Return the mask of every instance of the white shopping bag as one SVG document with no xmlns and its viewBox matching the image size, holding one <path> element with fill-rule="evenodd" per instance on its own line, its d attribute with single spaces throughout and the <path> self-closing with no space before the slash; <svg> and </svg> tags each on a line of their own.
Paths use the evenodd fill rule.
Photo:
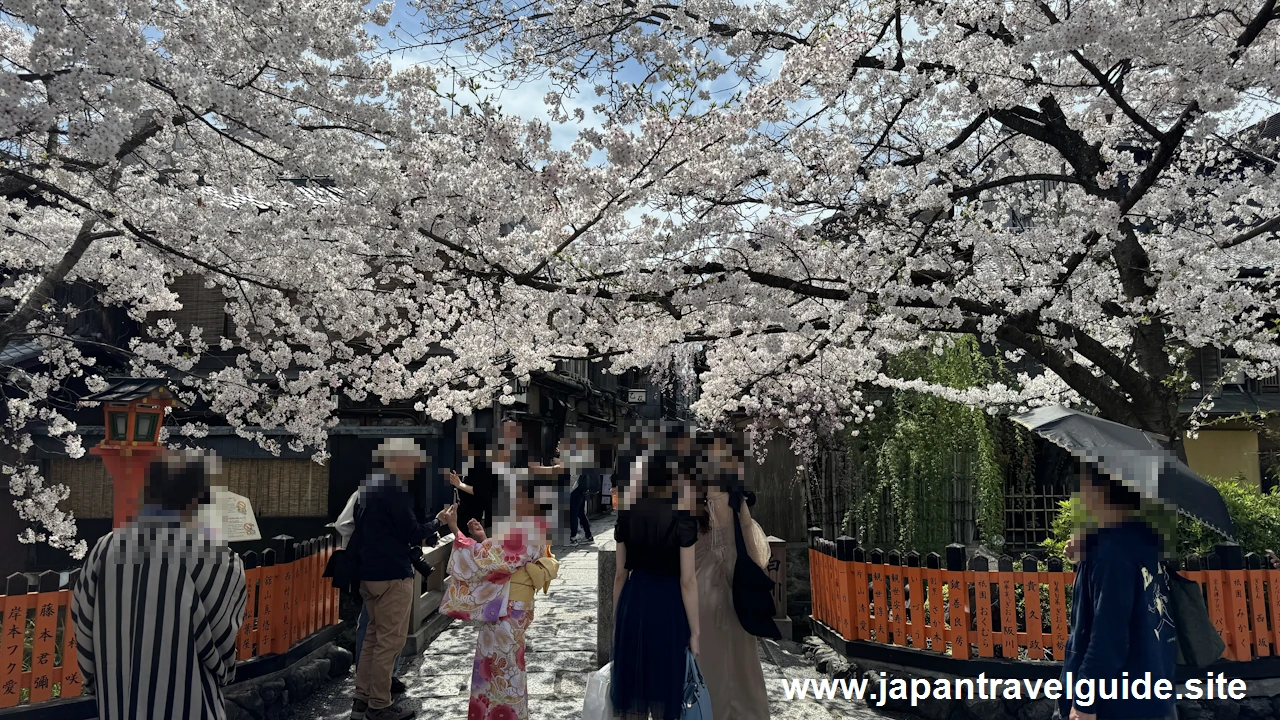
<svg viewBox="0 0 1280 720">
<path fill-rule="evenodd" d="M 588 680 L 585 696 L 582 720 L 614 720 L 614 714 L 610 696 L 611 672 L 611 662 L 592 674 Z"/>
</svg>

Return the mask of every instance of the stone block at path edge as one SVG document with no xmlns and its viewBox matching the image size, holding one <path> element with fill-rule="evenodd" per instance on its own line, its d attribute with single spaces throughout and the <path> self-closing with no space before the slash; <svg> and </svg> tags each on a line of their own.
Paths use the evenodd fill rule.
<svg viewBox="0 0 1280 720">
<path fill-rule="evenodd" d="M 348 674 L 353 663 L 353 654 L 348 650 L 335 644 L 330 646 L 326 654 L 329 664 L 329 677 L 333 678 L 344 677 Z"/>
<path fill-rule="evenodd" d="M 1201 703 L 1204 708 L 1208 710 L 1214 720 L 1243 720 L 1241 713 L 1241 703 L 1237 701 L 1227 700 L 1208 700 Z"/>
<path fill-rule="evenodd" d="M 261 697 L 255 688 L 250 692 L 245 692 L 235 695 L 228 693 L 225 697 L 225 707 L 227 720 L 264 720 L 265 706 Z"/>
<path fill-rule="evenodd" d="M 969 716 L 975 720 L 1013 720 L 1006 709 L 1002 700 L 996 699 L 965 699 L 960 702 Z"/>
<path fill-rule="evenodd" d="M 351 652 L 354 652 L 356 635 L 356 627 L 354 621 L 346 626 L 334 639 L 335 644 L 346 649 Z"/>
<path fill-rule="evenodd" d="M 330 661 L 327 657 L 321 657 L 298 664 L 285 673 L 284 680 L 289 697 L 297 699 L 308 697 L 317 690 L 329 679 Z"/>
<path fill-rule="evenodd" d="M 1240 709 L 1239 720 L 1270 720 L 1275 717 L 1272 699 L 1257 697 L 1255 698 L 1247 698 L 1239 702 Z"/>
<path fill-rule="evenodd" d="M 918 702 L 913 711 L 916 716 L 929 720 L 949 720 L 958 706 L 956 701 L 932 698 L 928 698 Z"/>
<path fill-rule="evenodd" d="M 1182 701 L 1177 703 L 1177 710 L 1178 720 L 1215 720 L 1212 712 L 1196 701 Z"/>
<path fill-rule="evenodd" d="M 871 691 L 866 694 L 864 701 L 868 708 L 875 711 L 893 711 L 919 715 L 918 709 L 911 707 L 909 700 L 878 697 L 878 689 L 876 689 L 877 696 L 873 699 Z M 869 678 L 869 687 L 877 688 L 877 684 L 883 681 L 887 687 L 893 684 L 900 676 L 892 674 L 887 674 L 882 677 Z M 908 687 L 911 681 L 907 679 Z"/>
<path fill-rule="evenodd" d="M 1051 720 L 1057 708 L 1055 702 L 1051 700 L 1039 699 L 1040 700 L 1030 701 L 1017 710 L 1017 716 L 1018 720 Z"/>
<path fill-rule="evenodd" d="M 286 683 L 284 679 L 275 679 L 262 683 L 258 688 L 264 707 L 263 717 L 267 720 L 278 720 L 285 715 L 289 699 Z"/>
</svg>

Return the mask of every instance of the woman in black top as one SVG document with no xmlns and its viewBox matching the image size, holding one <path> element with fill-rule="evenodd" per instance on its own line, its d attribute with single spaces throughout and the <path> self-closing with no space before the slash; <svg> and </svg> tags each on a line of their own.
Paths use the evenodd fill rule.
<svg viewBox="0 0 1280 720">
<path fill-rule="evenodd" d="M 615 620 L 612 659 L 611 698 L 615 713 L 629 720 L 652 717 L 658 720 L 676 720 L 682 716 L 686 648 L 699 655 L 698 599 L 693 547 L 699 534 L 694 512 L 695 494 L 690 477 L 679 474 L 677 458 L 665 453 L 651 453 L 638 459 L 629 482 L 620 489 L 621 506 L 615 530 L 617 552 L 614 594 Z"/>
<path fill-rule="evenodd" d="M 458 524 L 464 529 L 472 519 L 479 521 L 484 528 L 492 528 L 492 512 L 498 484 L 487 457 L 488 439 L 487 433 L 480 431 L 472 431 L 463 435 L 462 455 L 467 459 L 463 470 L 466 475 L 465 481 L 455 472 L 451 470 L 449 476 L 449 483 L 459 490 Z"/>
</svg>

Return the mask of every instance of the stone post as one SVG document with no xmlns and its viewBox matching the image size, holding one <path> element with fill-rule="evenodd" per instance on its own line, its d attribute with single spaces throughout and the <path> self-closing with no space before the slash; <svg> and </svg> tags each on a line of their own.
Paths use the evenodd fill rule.
<svg viewBox="0 0 1280 720">
<path fill-rule="evenodd" d="M 598 554 L 598 576 L 597 587 L 598 591 L 597 614 L 597 651 L 596 670 L 611 661 L 611 647 L 613 632 L 614 614 L 613 599 L 616 564 L 616 542 L 610 539 L 600 542 Z"/>
<path fill-rule="evenodd" d="M 768 535 L 767 541 L 769 546 L 770 555 L 766 571 L 775 584 L 774 590 L 775 612 L 774 620 L 784 638 L 788 640 L 793 639 L 792 622 L 788 614 L 787 566 L 786 557 L 786 542 L 780 538 Z"/>
</svg>

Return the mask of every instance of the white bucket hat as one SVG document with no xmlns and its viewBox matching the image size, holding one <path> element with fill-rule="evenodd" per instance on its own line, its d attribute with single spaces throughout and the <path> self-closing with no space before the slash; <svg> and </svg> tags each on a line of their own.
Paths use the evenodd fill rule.
<svg viewBox="0 0 1280 720">
<path fill-rule="evenodd" d="M 401 455 L 415 456 L 420 462 L 425 462 L 426 454 L 412 438 L 403 437 L 387 438 L 374 452 L 372 457 L 375 462 L 383 462 L 392 456 Z"/>
</svg>

